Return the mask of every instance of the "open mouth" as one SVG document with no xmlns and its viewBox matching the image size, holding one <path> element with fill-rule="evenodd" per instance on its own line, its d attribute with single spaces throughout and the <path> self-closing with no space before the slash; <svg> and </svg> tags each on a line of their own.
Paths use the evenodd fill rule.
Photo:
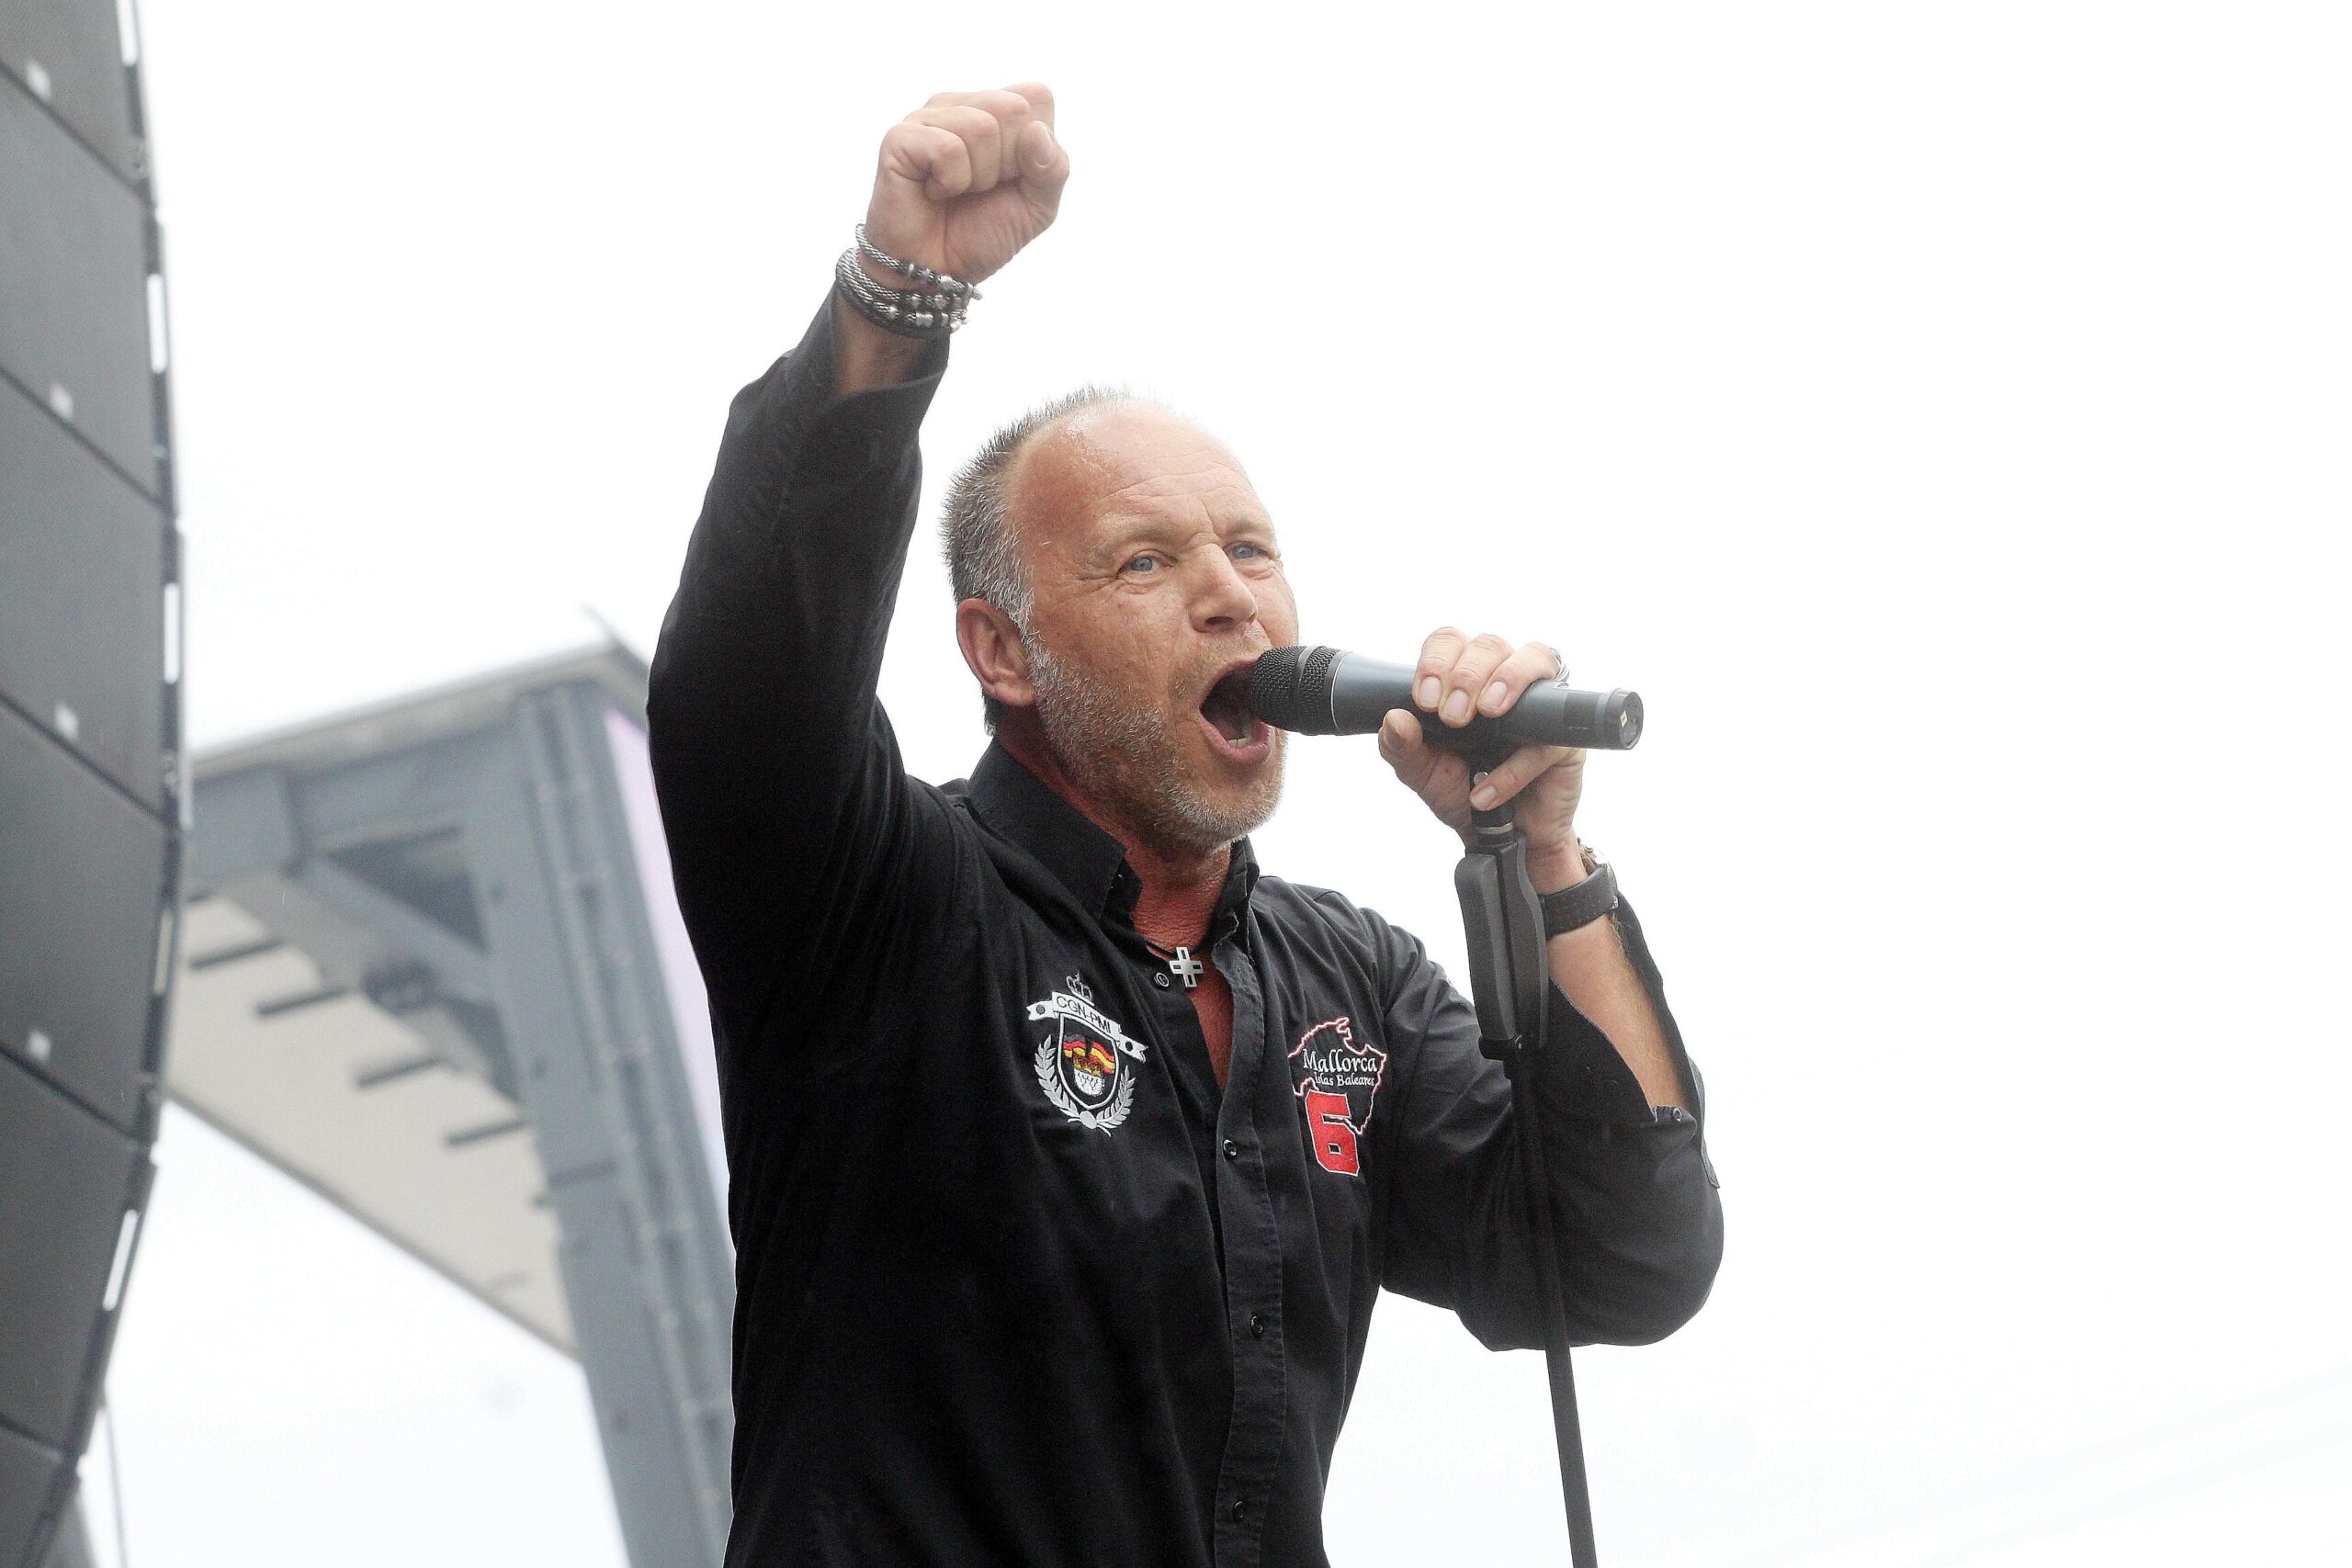
<svg viewBox="0 0 2352 1568">
<path fill-rule="evenodd" d="M 1252 738 L 1258 722 L 1249 708 L 1247 699 L 1249 673 L 1245 669 L 1230 672 L 1214 685 L 1201 705 L 1201 713 L 1226 740 L 1239 744 Z"/>
<path fill-rule="evenodd" d="M 1213 684 L 1200 704 L 1201 716 L 1226 756 L 1237 761 L 1253 762 L 1261 760 L 1271 747 L 1269 730 L 1248 707 L 1250 667 L 1246 665 L 1228 671 Z"/>
</svg>

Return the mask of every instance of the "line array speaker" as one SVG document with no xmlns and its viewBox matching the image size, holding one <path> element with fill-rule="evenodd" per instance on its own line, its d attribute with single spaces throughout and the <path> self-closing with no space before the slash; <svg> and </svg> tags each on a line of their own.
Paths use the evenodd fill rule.
<svg viewBox="0 0 2352 1568">
<path fill-rule="evenodd" d="M 115 0 L 0 0 L 0 1568 L 34 1568 L 72 1547 L 78 1466 L 94 1421 L 150 1182 L 175 944 L 183 839 L 177 600 L 179 566 L 170 449 L 161 255 L 137 78 Z"/>
</svg>

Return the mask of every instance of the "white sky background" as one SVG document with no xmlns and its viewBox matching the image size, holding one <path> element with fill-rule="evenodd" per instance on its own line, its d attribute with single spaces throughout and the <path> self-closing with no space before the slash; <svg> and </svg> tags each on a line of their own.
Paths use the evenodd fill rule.
<svg viewBox="0 0 2352 1568">
<path fill-rule="evenodd" d="M 926 428 L 933 480 L 1019 406 L 1091 378 L 1156 390 L 1227 436 L 1275 510 L 1311 639 L 1403 658 L 1442 621 L 1557 642 L 1585 683 L 1640 688 L 1652 727 L 1636 754 L 1596 759 L 1583 822 L 1641 908 L 1709 1089 L 1730 1247 L 1709 1308 L 1665 1346 L 1579 1355 L 1603 1550 L 1614 1564 L 2345 1561 L 2352 1382 L 2344 1248 L 2341 722 L 2352 350 L 2351 19 L 2324 5 L 1740 5 L 1292 14 L 1274 6 L 899 7 L 147 2 L 144 52 L 168 240 L 195 738 L 204 745 L 586 640 L 585 603 L 650 649 L 733 391 L 797 339 L 862 208 L 881 130 L 939 87 L 1051 82 L 1077 169 L 1058 226 L 984 291 Z M 617 1562 L 617 1539 L 577 1371 L 183 1117 L 175 1117 L 113 1374 L 132 1556 L 139 1565 Z M 1564 1559 L 1538 1359 L 1487 1356 L 1446 1315 L 1384 1303 L 1326 1514 L 1336 1564 Z M 1260 838 L 1272 869 L 1347 890 L 1459 954 L 1450 845 L 1361 741 L 1297 745 L 1288 808 Z M 933 556 L 911 570 L 884 684 L 911 765 L 934 780 L 966 772 L 981 740 Z"/>
</svg>

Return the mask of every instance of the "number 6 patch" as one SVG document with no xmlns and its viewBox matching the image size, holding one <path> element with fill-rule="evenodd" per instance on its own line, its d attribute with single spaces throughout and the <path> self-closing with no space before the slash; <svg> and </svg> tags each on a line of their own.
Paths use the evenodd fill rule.
<svg viewBox="0 0 2352 1568">
<path fill-rule="evenodd" d="M 1368 1124 L 1385 1068 L 1387 1053 L 1371 1041 L 1357 1041 L 1351 1018 L 1343 1016 L 1318 1022 L 1306 1032 L 1289 1055 L 1295 1091 L 1304 1102 L 1310 1142 L 1318 1163 L 1327 1170 L 1344 1175 L 1360 1175 L 1359 1140 Z"/>
</svg>

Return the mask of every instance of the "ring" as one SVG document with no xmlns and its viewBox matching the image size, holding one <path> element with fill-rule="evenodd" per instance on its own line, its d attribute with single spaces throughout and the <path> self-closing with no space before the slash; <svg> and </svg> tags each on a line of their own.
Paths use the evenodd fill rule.
<svg viewBox="0 0 2352 1568">
<path fill-rule="evenodd" d="M 1549 644 L 1538 644 L 1553 654 L 1557 672 L 1551 682 L 1555 685 L 1565 686 L 1568 683 L 1569 671 L 1565 658 L 1556 648 Z"/>
</svg>

